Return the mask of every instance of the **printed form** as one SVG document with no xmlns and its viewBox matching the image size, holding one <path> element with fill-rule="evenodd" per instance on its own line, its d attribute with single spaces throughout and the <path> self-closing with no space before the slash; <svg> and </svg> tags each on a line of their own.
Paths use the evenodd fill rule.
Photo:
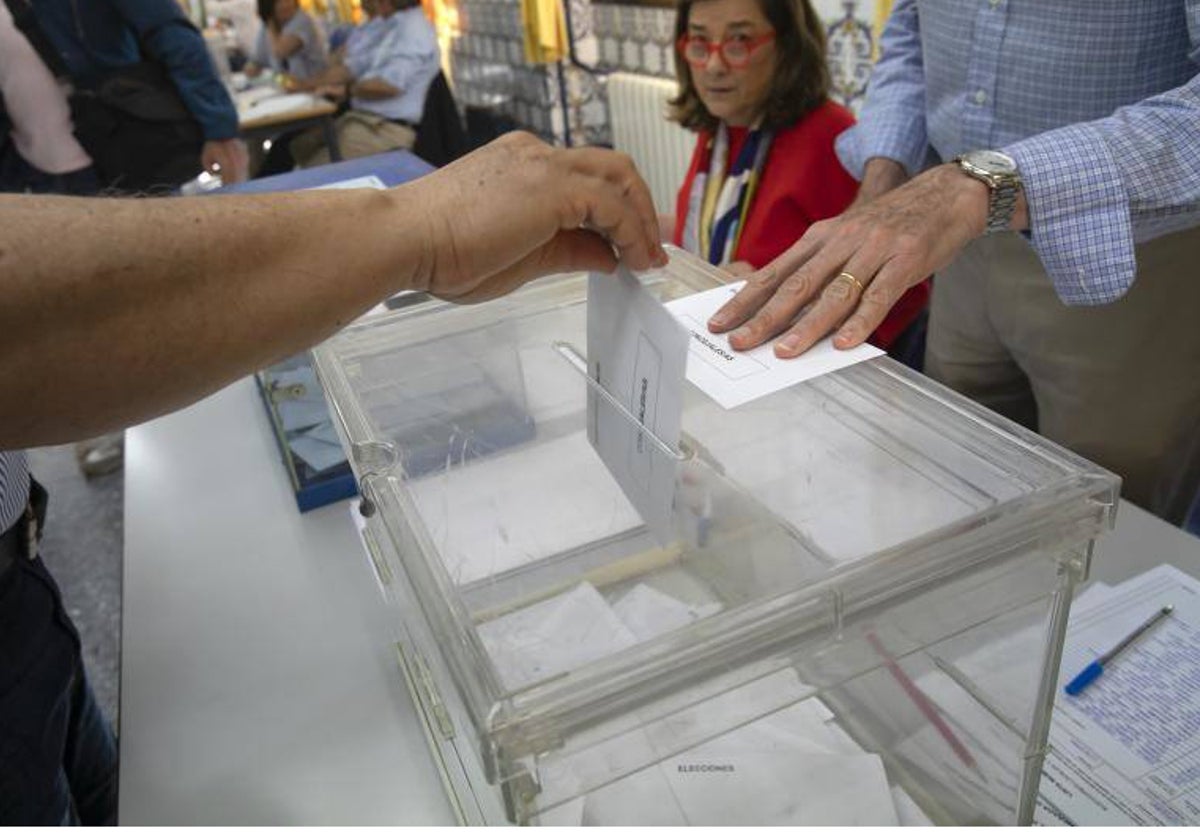
<svg viewBox="0 0 1200 840">
<path fill-rule="evenodd" d="M 667 302 L 666 308 L 688 331 L 690 338 L 687 378 L 724 408 L 730 409 L 789 386 L 883 354 L 882 350 L 865 343 L 849 351 L 835 349 L 829 337 L 796 358 L 783 360 L 775 357 L 772 341 L 747 352 L 734 351 L 730 346 L 727 334 L 713 334 L 707 328 L 707 320 L 745 285 L 742 281 Z"/>
<path fill-rule="evenodd" d="M 1072 615 L 1063 655 L 1050 740 L 1051 748 L 1043 772 L 1036 822 L 1049 825 L 1192 825 L 1200 819 L 1200 582 L 1173 567 L 1161 565 L 1118 586 L 1087 594 L 1089 603 Z M 1060 687 L 1166 603 L 1174 606 L 1172 613 L 1104 667 L 1104 673 L 1078 697 L 1067 696 Z"/>
</svg>

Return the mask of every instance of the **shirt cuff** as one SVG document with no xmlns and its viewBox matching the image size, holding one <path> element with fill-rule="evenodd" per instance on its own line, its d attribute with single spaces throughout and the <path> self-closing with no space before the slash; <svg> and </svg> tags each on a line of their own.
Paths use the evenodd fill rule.
<svg viewBox="0 0 1200 840">
<path fill-rule="evenodd" d="M 239 127 L 236 111 L 227 111 L 223 108 L 221 113 L 208 115 L 201 119 L 198 118 L 205 141 L 233 139 L 239 137 Z"/>
<path fill-rule="evenodd" d="M 1117 162 L 1104 138 L 1087 125 L 1073 125 L 1040 134 L 1006 147 L 1002 150 L 1016 161 L 1028 207 L 1032 244 L 1063 302 L 1069 305 L 1100 305 L 1114 302 L 1126 293 L 1136 277 L 1136 262 L 1129 202 Z"/>
<path fill-rule="evenodd" d="M 839 135 L 835 143 L 836 152 L 842 164 L 857 180 L 862 181 L 867 160 L 877 157 L 891 159 L 901 164 L 910 176 L 923 170 L 927 157 L 927 143 L 922 121 L 909 119 L 888 119 L 878 114 L 875 119 L 854 125 Z"/>
</svg>

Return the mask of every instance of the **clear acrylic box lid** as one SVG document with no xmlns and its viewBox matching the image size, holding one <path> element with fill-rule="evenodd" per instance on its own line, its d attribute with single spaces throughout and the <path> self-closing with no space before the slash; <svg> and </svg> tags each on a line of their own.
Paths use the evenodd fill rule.
<svg viewBox="0 0 1200 840">
<path fill-rule="evenodd" d="M 885 358 L 858 364 L 726 411 L 687 383 L 683 421 L 674 505 L 675 540 L 665 546 L 655 541 L 586 438 L 588 383 L 555 346 L 586 347 L 586 276 L 548 277 L 502 300 L 465 308 L 433 301 L 353 325 L 315 351 L 319 371 L 364 495 L 375 507 L 483 742 L 518 751 L 543 749 L 574 731 L 760 656 L 803 633 L 832 634 L 840 617 L 1036 542 L 1051 547 L 1089 539 L 1111 523 L 1118 478 Z M 646 287 L 663 301 L 712 287 L 728 277 L 687 255 L 675 251 L 667 269 L 641 277 Z"/>
</svg>

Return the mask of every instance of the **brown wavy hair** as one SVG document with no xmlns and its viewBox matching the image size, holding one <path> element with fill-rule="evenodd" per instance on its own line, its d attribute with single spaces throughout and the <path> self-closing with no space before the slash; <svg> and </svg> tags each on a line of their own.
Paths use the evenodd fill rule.
<svg viewBox="0 0 1200 840">
<path fill-rule="evenodd" d="M 756 0 L 775 32 L 776 68 L 763 113 L 762 126 L 767 129 L 777 129 L 793 124 L 827 100 L 830 78 L 826 57 L 826 42 L 824 26 L 808 0 Z M 678 51 L 677 43 L 688 31 L 691 7 L 696 3 L 711 0 L 678 0 L 675 24 L 674 59 L 680 91 L 677 97 L 669 101 L 668 117 L 688 129 L 714 131 L 719 121 L 705 107 L 696 90 L 690 66 Z"/>
</svg>

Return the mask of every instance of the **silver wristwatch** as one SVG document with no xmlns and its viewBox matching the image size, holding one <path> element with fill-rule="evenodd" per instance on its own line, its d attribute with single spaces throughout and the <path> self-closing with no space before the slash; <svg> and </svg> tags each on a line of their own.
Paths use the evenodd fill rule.
<svg viewBox="0 0 1200 840">
<path fill-rule="evenodd" d="M 986 233 L 990 234 L 1007 230 L 1014 214 L 1018 190 L 1021 186 L 1021 180 L 1014 160 L 1002 152 L 986 150 L 968 152 L 955 158 L 955 162 L 967 174 L 987 184 L 989 188 L 989 200 Z"/>
</svg>

